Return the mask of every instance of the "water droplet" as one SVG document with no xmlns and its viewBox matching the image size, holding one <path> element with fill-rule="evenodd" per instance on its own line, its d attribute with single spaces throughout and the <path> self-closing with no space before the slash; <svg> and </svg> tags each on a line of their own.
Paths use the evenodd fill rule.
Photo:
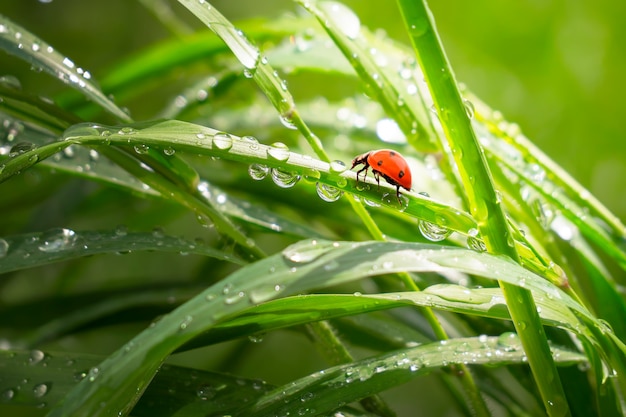
<svg viewBox="0 0 626 417">
<path fill-rule="evenodd" d="M 206 384 L 204 384 L 199 386 L 196 392 L 198 398 L 203 401 L 209 400 L 215 397 L 217 391 L 213 386 Z"/>
<path fill-rule="evenodd" d="M 255 343 L 260 343 L 263 341 L 264 335 L 265 334 L 259 333 L 251 335 L 249 335 L 248 338 L 250 342 Z"/>
<path fill-rule="evenodd" d="M 335 187 L 322 183 L 316 182 L 316 190 L 319 197 L 323 200 L 327 202 L 335 202 L 343 195 L 343 191 Z"/>
<path fill-rule="evenodd" d="M 32 143 L 28 142 L 20 142 L 11 147 L 9 151 L 8 156 L 11 157 L 15 157 L 30 151 L 36 148 L 36 147 L 37 146 Z"/>
<path fill-rule="evenodd" d="M 33 350 L 30 352 L 29 363 L 32 365 L 38 364 L 40 362 L 45 358 L 45 353 L 40 350 Z"/>
<path fill-rule="evenodd" d="M 385 118 L 380 120 L 376 124 L 376 133 L 379 138 L 384 142 L 398 144 L 403 144 L 407 143 L 406 137 L 395 120 L 390 118 Z"/>
<path fill-rule="evenodd" d="M 8 402 L 12 400 L 13 399 L 15 395 L 15 391 L 14 390 L 9 388 L 9 389 L 4 390 L 0 395 L 0 401 L 4 402 Z"/>
<path fill-rule="evenodd" d="M 49 390 L 49 385 L 45 383 L 40 383 L 42 384 L 37 384 L 33 389 L 33 393 L 36 398 L 40 398 L 46 395 Z"/>
<path fill-rule="evenodd" d="M 149 152 L 149 146 L 144 144 L 138 144 L 134 146 L 134 149 L 137 154 L 145 154 Z"/>
<path fill-rule="evenodd" d="M 268 173 L 269 173 L 270 169 L 268 166 L 260 164 L 251 164 L 248 169 L 248 173 L 253 180 L 262 180 L 267 177 Z"/>
<path fill-rule="evenodd" d="M 0 76 L 0 84 L 2 84 L 5 86 L 15 90 L 19 90 L 23 89 L 21 83 L 17 77 L 10 75 L 2 75 L 4 76 Z M 1 30 L 0 33 L 2 33 Z"/>
<path fill-rule="evenodd" d="M 98 376 L 100 371 L 98 367 L 94 367 L 90 369 L 87 375 L 88 381 L 91 382 L 95 381 L 95 380 Z"/>
<path fill-rule="evenodd" d="M 175 154 L 175 149 L 171 147 L 166 147 L 163 151 L 163 153 L 167 156 L 171 156 Z"/>
<path fill-rule="evenodd" d="M 0 239 L 0 258 L 2 258 L 6 256 L 8 252 L 9 248 L 9 244 L 5 239 L 1 238 Z"/>
<path fill-rule="evenodd" d="M 297 128 L 297 127 L 293 120 L 293 115 L 294 111 L 295 111 L 293 107 L 292 107 L 280 114 L 280 121 L 283 125 L 289 129 L 294 130 L 298 129 Z"/>
<path fill-rule="evenodd" d="M 512 332 L 506 332 L 499 336 L 497 341 L 499 346 L 503 346 L 505 351 L 514 351 L 522 348 L 521 341 L 516 333 Z"/>
<path fill-rule="evenodd" d="M 343 161 L 339 160 L 335 160 L 330 163 L 330 171 L 336 173 L 341 173 L 347 170 L 347 166 L 346 165 Z"/>
<path fill-rule="evenodd" d="M 121 135 L 132 135 L 136 133 L 136 129 L 126 126 L 128 127 L 122 127 L 122 128 L 118 130 L 118 134 Z"/>
<path fill-rule="evenodd" d="M 288 160 L 290 154 L 289 149 L 285 144 L 280 142 L 276 142 L 271 145 L 271 147 L 267 148 L 267 155 L 272 158 L 279 161 L 284 161 Z"/>
<path fill-rule="evenodd" d="M 294 263 L 307 263 L 313 261 L 326 252 L 328 245 L 315 240 L 305 240 L 289 246 L 283 250 L 282 254 L 284 258 Z"/>
<path fill-rule="evenodd" d="M 233 143 L 233 139 L 231 135 L 227 133 L 221 132 L 217 132 L 213 137 L 213 144 L 217 149 L 224 150 L 228 150 L 232 147 Z"/>
<path fill-rule="evenodd" d="M 75 232 L 69 229 L 63 228 L 53 229 L 43 234 L 41 239 L 44 242 L 37 248 L 42 251 L 51 253 L 69 249 L 73 247 L 78 238 Z"/>
<path fill-rule="evenodd" d="M 431 241 L 436 242 L 441 241 L 447 238 L 452 232 L 452 230 L 446 227 L 420 219 L 418 222 L 418 227 L 422 235 L 427 239 Z"/>
<path fill-rule="evenodd" d="M 180 324 L 179 327 L 179 328 L 181 331 L 186 330 L 193 320 L 193 317 L 189 315 L 187 315 Z"/>
<path fill-rule="evenodd" d="M 360 21 L 356 14 L 348 7 L 341 3 L 333 1 L 324 1 L 319 3 L 319 7 L 325 12 L 327 18 L 350 39 L 354 39 L 358 37 L 360 32 Z"/>
<path fill-rule="evenodd" d="M 259 149 L 259 143 L 257 139 L 255 137 L 251 136 L 244 136 L 241 138 L 243 142 L 248 144 L 250 150 L 255 151 Z"/>
<path fill-rule="evenodd" d="M 301 177 L 296 173 L 285 171 L 281 169 L 277 168 L 273 168 L 271 171 L 271 175 L 272 179 L 276 185 L 282 188 L 291 188 L 299 181 Z"/>
<path fill-rule="evenodd" d="M 475 110 L 473 103 L 469 100 L 468 99 L 464 99 L 463 102 L 466 112 L 467 115 L 469 119 L 473 119 L 474 118 Z"/>
</svg>

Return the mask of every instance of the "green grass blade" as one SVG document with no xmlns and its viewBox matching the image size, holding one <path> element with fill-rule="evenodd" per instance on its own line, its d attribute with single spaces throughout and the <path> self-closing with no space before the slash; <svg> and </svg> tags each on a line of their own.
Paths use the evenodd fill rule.
<svg viewBox="0 0 626 417">
<path fill-rule="evenodd" d="M 42 70 L 59 79 L 71 87 L 76 89 L 114 116 L 121 122 L 131 122 L 131 118 L 100 91 L 98 87 L 92 80 L 90 73 L 77 66 L 67 57 L 58 52 L 50 45 L 40 39 L 26 29 L 0 15 L 0 48 L 10 54 L 14 55 L 30 64 L 34 67 Z"/>
<path fill-rule="evenodd" d="M 42 233 L 32 233 L 14 236 L 5 236 L 1 238 L 5 243 L 6 252 L 0 260 L 0 273 L 35 267 L 51 263 L 71 260 L 80 257 L 109 253 L 117 253 L 141 251 L 159 251 L 181 253 L 181 252 L 211 257 L 241 265 L 245 262 L 236 256 L 182 238 L 152 233 L 132 233 L 116 231 L 105 232 L 85 231 L 76 232 L 70 229 L 59 228 Z"/>
<path fill-rule="evenodd" d="M 514 241 L 499 200 L 496 194 L 483 152 L 478 142 L 459 92 L 450 67 L 433 24 L 432 17 L 424 1 L 415 2 L 398 0 L 404 17 L 404 21 L 426 79 L 463 184 L 467 194 L 470 211 L 477 221 L 478 229 L 484 240 L 488 250 L 493 253 L 507 255 L 518 262 L 519 257 L 515 248 Z M 550 351 L 532 296 L 527 290 L 502 283 L 503 291 L 517 331 L 528 356 L 528 360 L 549 416 L 562 416 L 571 414 Z"/>
<path fill-rule="evenodd" d="M 437 247 L 439 246 L 402 243 L 370 242 L 359 243 L 347 242 L 305 241 L 290 247 L 282 252 L 244 267 L 179 307 L 133 339 L 130 349 L 121 349 L 98 366 L 98 374 L 94 381 L 82 381 L 50 415 L 55 416 L 78 412 L 95 416 L 109 414 L 113 411 L 129 410 L 136 401 L 161 362 L 172 352 L 226 319 L 246 310 L 252 305 L 259 304 L 280 297 L 352 281 L 368 275 L 408 271 L 445 271 L 451 268 L 468 273 L 474 273 L 493 279 L 502 279 L 515 285 L 530 286 L 546 299 L 558 298 L 566 306 L 586 317 L 590 314 L 552 284 L 505 259 L 464 249 Z M 595 322 L 592 316 L 589 322 Z"/>
<path fill-rule="evenodd" d="M 256 403 L 242 410 L 241 415 L 269 416 L 274 415 L 288 415 L 301 410 L 305 412 L 326 413 L 336 408 L 338 403 L 349 402 L 382 391 L 430 372 L 443 366 L 458 364 L 469 364 L 478 365 L 488 363 L 493 366 L 525 362 L 525 355 L 520 344 L 510 343 L 507 334 L 502 337 L 463 338 L 437 342 L 373 357 L 350 364 L 329 368 L 283 386 L 264 396 Z M 585 360 L 583 355 L 555 348 L 555 358 L 566 366 Z"/>
</svg>

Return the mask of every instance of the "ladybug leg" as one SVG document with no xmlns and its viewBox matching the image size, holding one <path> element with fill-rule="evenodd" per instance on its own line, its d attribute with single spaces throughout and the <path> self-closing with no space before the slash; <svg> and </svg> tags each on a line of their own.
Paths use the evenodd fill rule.
<svg viewBox="0 0 626 417">
<path fill-rule="evenodd" d="M 395 186 L 397 187 L 397 198 L 400 205 L 402 206 L 402 203 L 400 199 L 400 185 Z"/>
<path fill-rule="evenodd" d="M 363 180 L 361 181 L 365 182 L 366 177 L 368 173 L 369 165 L 365 165 L 365 166 L 358 171 L 357 171 L 356 175 L 357 179 L 357 184 L 359 180 L 359 174 L 364 171 L 365 171 L 364 175 L 363 176 Z"/>
<path fill-rule="evenodd" d="M 373 170 L 373 174 L 377 182 L 378 186 L 377 190 L 379 191 L 380 189 L 380 175 L 377 171 Z"/>
</svg>

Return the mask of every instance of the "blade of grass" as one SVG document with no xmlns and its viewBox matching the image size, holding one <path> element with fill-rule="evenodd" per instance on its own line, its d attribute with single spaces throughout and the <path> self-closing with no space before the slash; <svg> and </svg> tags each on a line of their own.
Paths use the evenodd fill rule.
<svg viewBox="0 0 626 417">
<path fill-rule="evenodd" d="M 53 417 L 75 413 L 97 416 L 130 411 L 163 360 L 172 352 L 227 318 L 235 316 L 252 306 L 283 296 L 303 293 L 315 288 L 322 288 L 352 281 L 366 276 L 408 271 L 447 271 L 451 269 L 496 279 L 501 279 L 514 285 L 530 286 L 545 298 L 557 300 L 586 318 L 590 326 L 602 326 L 585 309 L 552 284 L 505 258 L 458 248 L 445 248 L 434 245 L 380 242 L 349 242 L 303 241 L 283 251 L 244 267 L 179 307 L 141 333 L 129 343 L 130 349 L 122 348 L 101 363 L 89 378 L 78 384 L 49 415 Z"/>
<path fill-rule="evenodd" d="M 498 197 L 497 198 L 483 152 L 477 140 L 456 84 L 453 74 L 434 26 L 431 14 L 424 0 L 416 1 L 398 0 L 405 24 L 417 57 L 426 79 L 463 184 L 467 193 L 470 211 L 477 221 L 478 229 L 484 240 L 488 250 L 493 253 L 507 255 L 519 263 L 519 257 Z M 502 287 L 516 329 L 519 334 L 547 413 L 551 416 L 560 416 L 571 415 L 563 389 L 531 293 L 525 289 L 502 283 Z"/>
<path fill-rule="evenodd" d="M 51 46 L 24 28 L 11 21 L 7 17 L 0 15 L 0 48 L 11 54 L 48 73 L 71 87 L 76 89 L 121 121 L 127 123 L 132 121 L 129 116 L 100 91 L 96 84 L 92 81 L 90 73 L 77 66 L 67 57 L 58 52 Z"/>
</svg>

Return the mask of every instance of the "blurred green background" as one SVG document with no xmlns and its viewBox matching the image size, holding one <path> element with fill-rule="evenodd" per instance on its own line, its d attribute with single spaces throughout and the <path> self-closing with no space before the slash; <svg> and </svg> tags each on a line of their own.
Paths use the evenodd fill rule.
<svg viewBox="0 0 626 417">
<path fill-rule="evenodd" d="M 500 110 L 508 121 L 518 123 L 527 136 L 586 187 L 622 219 L 626 219 L 626 200 L 621 193 L 626 187 L 626 127 L 625 119 L 626 75 L 626 3 L 622 0 L 603 0 L 592 2 L 564 0 L 529 0 L 514 2 L 479 0 L 441 0 L 430 2 L 440 33 L 458 79 L 493 108 Z M 137 0 L 1 0 L 0 12 L 37 34 L 97 77 L 119 59 L 170 35 L 149 11 Z M 351 0 L 344 2 L 355 10 L 365 25 L 372 29 L 381 28 L 396 39 L 405 40 L 395 2 L 390 0 Z M 285 0 L 223 0 L 211 2 L 231 19 L 276 15 L 296 9 L 295 3 Z M 65 87 L 44 75 L 26 71 L 27 66 L 3 53 L 0 57 L 0 75 L 17 74 L 26 90 L 53 94 Z M 171 2 L 174 9 L 192 25 L 200 27 L 184 9 Z"/>
</svg>

